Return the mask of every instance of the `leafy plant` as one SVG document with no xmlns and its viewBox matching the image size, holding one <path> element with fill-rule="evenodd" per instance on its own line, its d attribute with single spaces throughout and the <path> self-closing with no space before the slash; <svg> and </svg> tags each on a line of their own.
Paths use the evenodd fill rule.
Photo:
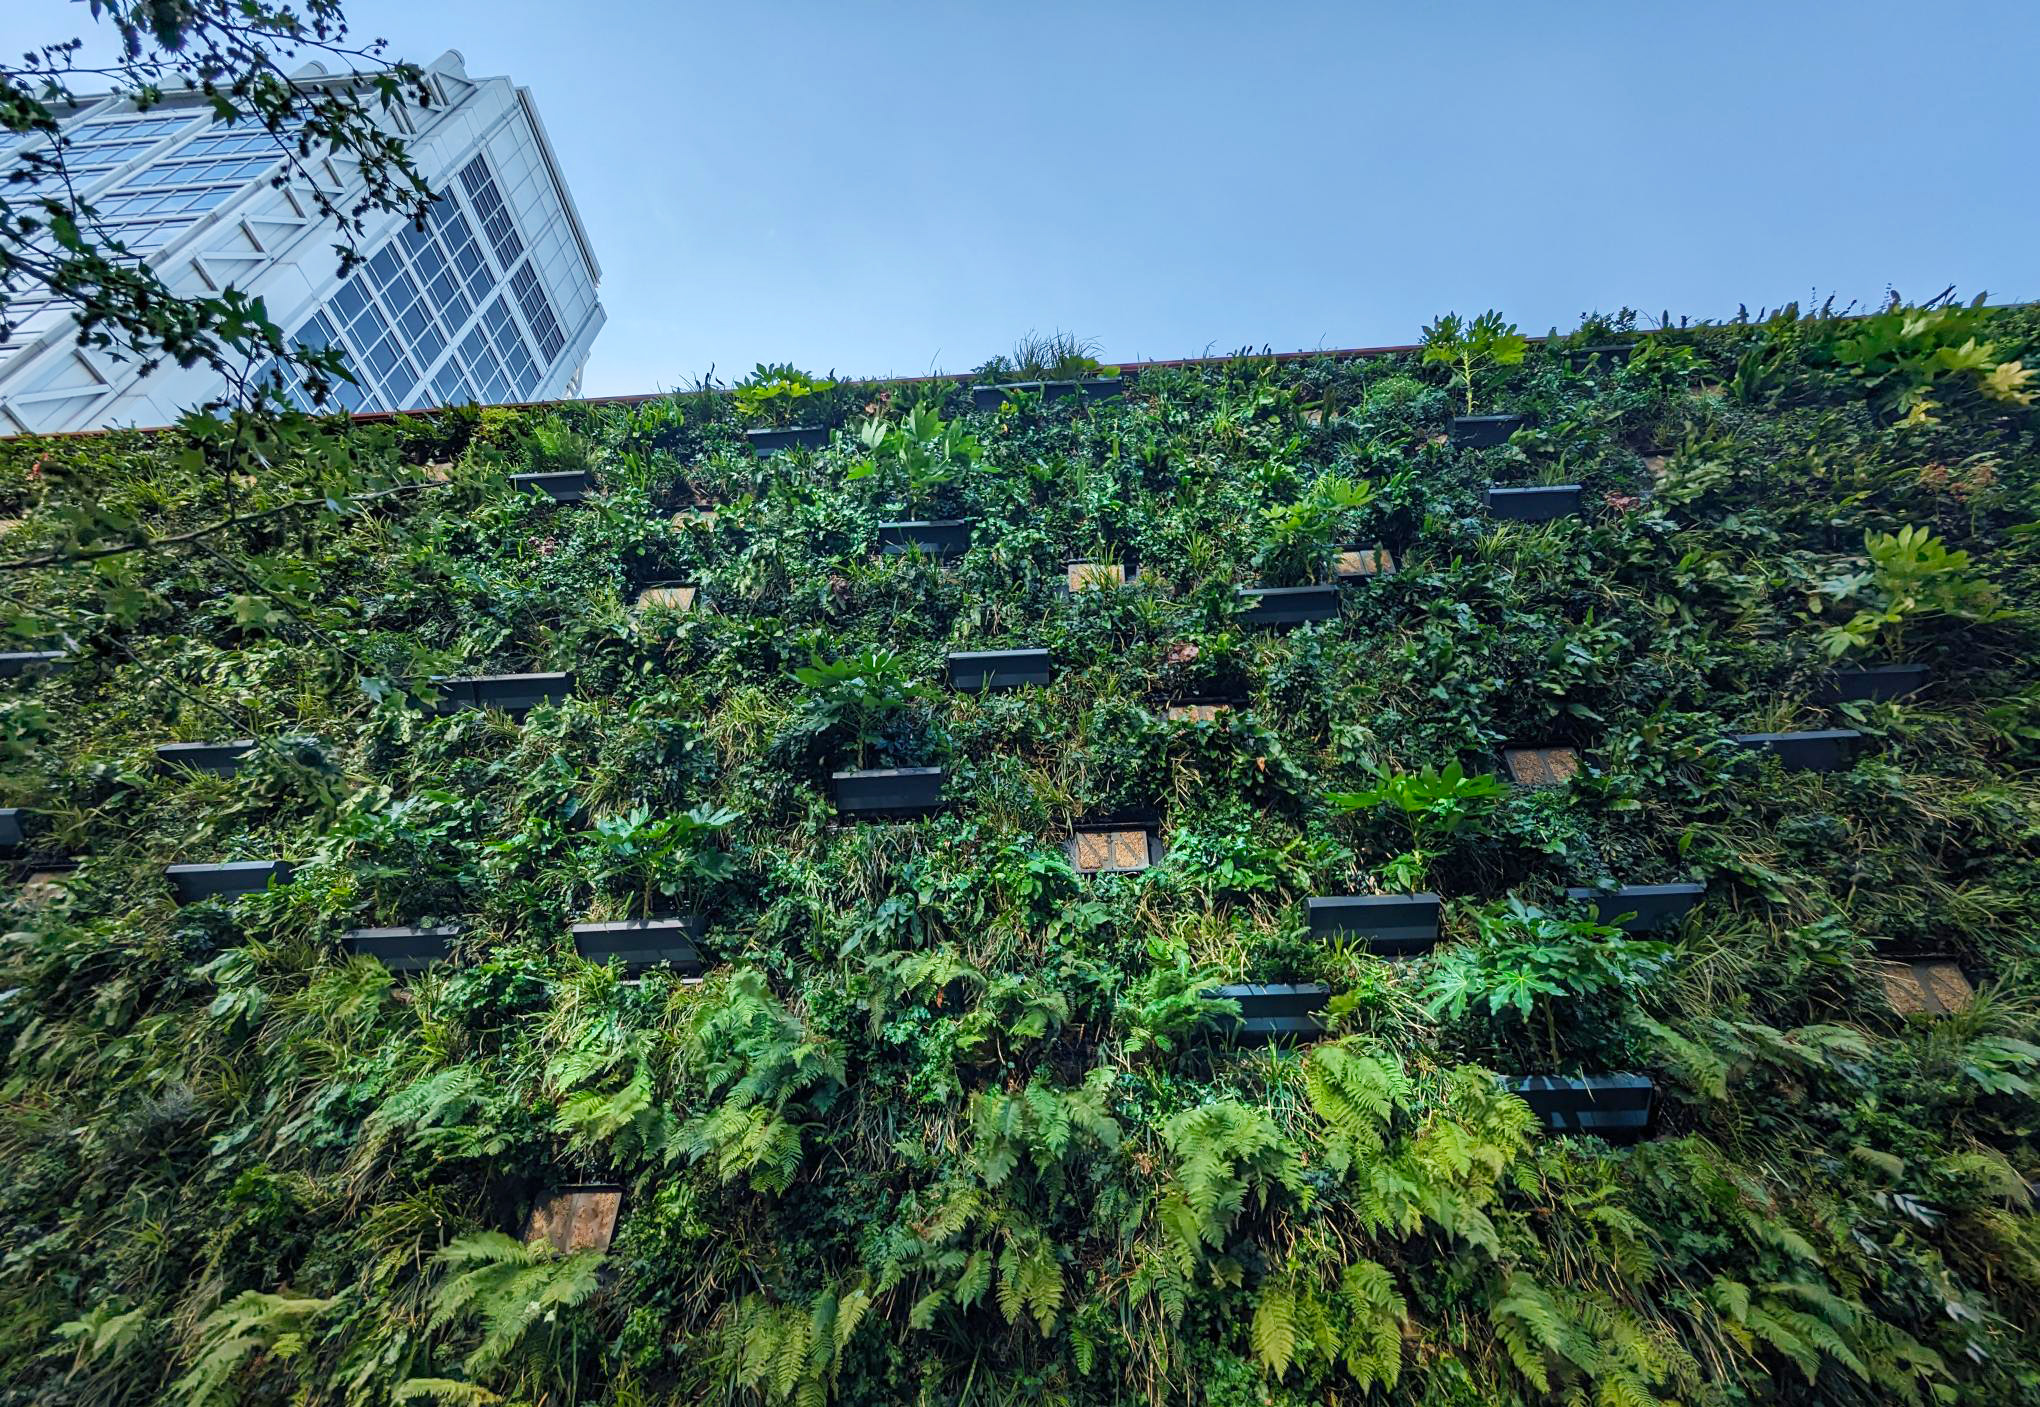
<svg viewBox="0 0 2040 1407">
<path fill-rule="evenodd" d="M 926 697 L 926 689 L 913 680 L 902 657 L 887 648 L 869 647 L 854 655 L 837 661 L 823 661 L 818 654 L 811 655 L 809 665 L 793 670 L 793 677 L 808 690 L 805 705 L 816 724 L 823 729 L 842 728 L 849 730 L 859 766 L 866 765 L 870 748 L 882 740 L 886 725 Z"/>
<path fill-rule="evenodd" d="M 1193 884 L 1220 899 L 1241 899 L 1273 892 L 1282 887 L 1306 885 L 1313 868 L 1325 858 L 1318 847 L 1293 837 L 1273 844 L 1257 834 L 1249 816 L 1233 811 L 1174 828 L 1170 836 L 1168 865 L 1190 876 Z"/>
<path fill-rule="evenodd" d="M 977 379 L 987 382 L 1008 381 L 1064 381 L 1118 375 L 1117 368 L 1105 366 L 1094 358 L 1098 348 L 1095 341 L 1070 333 L 1057 331 L 1049 334 L 1030 333 L 1018 340 L 1009 354 L 995 355 L 974 371 Z"/>
<path fill-rule="evenodd" d="M 319 1319 L 338 1308 L 339 1297 L 320 1298 L 245 1291 L 206 1317 L 199 1327 L 201 1348 L 190 1369 L 171 1385 L 172 1396 L 191 1407 L 226 1407 L 240 1399 L 234 1385 L 251 1360 L 264 1356 L 287 1364 L 311 1351 L 310 1337 Z"/>
<path fill-rule="evenodd" d="M 1492 309 L 1467 322 L 1455 313 L 1447 313 L 1423 329 L 1423 365 L 1445 365 L 1451 369 L 1452 382 L 1464 391 L 1467 416 L 1474 414 L 1474 386 L 1477 375 L 1492 368 L 1521 365 L 1529 344 L 1516 327 Z"/>
<path fill-rule="evenodd" d="M 721 1181 L 742 1178 L 757 1192 L 782 1193 L 792 1184 L 803 1154 L 801 1127 L 797 1120 L 807 1099 L 826 1104 L 846 1079 L 842 1051 L 832 1042 L 815 1036 L 768 991 L 761 973 L 743 969 L 731 978 L 718 999 L 700 1005 L 688 1026 L 686 1047 L 691 1072 L 719 1102 L 713 1109 L 689 1119 L 677 1133 L 671 1152 L 710 1162 Z"/>
<path fill-rule="evenodd" d="M 1896 300 L 1885 311 L 1844 324 L 1831 346 L 1834 359 L 1859 377 L 1878 401 L 1912 425 L 1935 423 L 1935 389 L 1948 377 L 1964 378 L 1983 396 L 2012 406 L 2031 406 L 2036 399 L 2035 374 L 2017 358 L 2002 359 L 1994 341 L 1978 339 L 1988 320 L 1982 293 L 1969 306 L 1941 300 L 1921 307 L 1905 307 Z"/>
<path fill-rule="evenodd" d="M 1186 953 L 1162 943 L 1150 943 L 1150 954 L 1156 962 L 1115 996 L 1114 1025 L 1128 1060 L 1163 1059 L 1184 1049 L 1220 1017 L 1238 1015 L 1237 1003 L 1217 1002 L 1203 995 L 1221 980 L 1217 971 L 1192 965 Z"/>
<path fill-rule="evenodd" d="M 1440 950 L 1425 982 L 1426 1010 L 1434 1017 L 1463 1018 L 1471 1008 L 1493 1018 L 1511 1014 L 1526 1024 L 1541 1014 L 1553 1072 L 1562 1065 L 1558 1010 L 1561 1003 L 1579 1002 L 1606 994 L 1632 996 L 1669 964 L 1669 949 L 1663 943 L 1625 938 L 1615 926 L 1552 915 L 1513 898 L 1475 914 L 1478 940 Z M 1574 1039 L 1594 1039 L 1592 1023 L 1568 1023 Z"/>
<path fill-rule="evenodd" d="M 1186 1271 L 1216 1253 L 1220 1276 L 1238 1275 L 1237 1265 L 1224 1255 L 1230 1232 L 1252 1199 L 1255 1208 L 1265 1208 L 1276 1191 L 1301 1192 L 1303 1184 L 1298 1151 L 1264 1110 L 1225 1100 L 1185 1110 L 1167 1122 L 1162 1137 L 1174 1160 L 1174 1169 L 1156 1213 L 1175 1253 Z"/>
<path fill-rule="evenodd" d="M 438 1253 L 433 1262 L 439 1277 L 431 1292 L 429 1327 L 438 1331 L 477 1317 L 483 1326 L 480 1342 L 467 1355 L 462 1366 L 471 1376 L 484 1376 L 498 1369 L 522 1349 L 534 1327 L 544 1324 L 548 1341 L 559 1332 L 563 1315 L 587 1302 L 597 1291 L 602 1252 L 583 1251 L 562 1255 L 545 1242 L 526 1244 L 500 1232 L 483 1231 L 457 1239 Z"/>
<path fill-rule="evenodd" d="M 817 378 L 789 364 L 761 364 L 732 390 L 732 398 L 741 416 L 775 427 L 790 427 L 798 424 L 813 398 L 834 388 L 834 378 Z"/>
<path fill-rule="evenodd" d="M 872 1305 L 870 1288 L 861 1281 L 846 1286 L 824 1288 L 805 1303 L 775 1303 L 766 1295 L 746 1295 L 728 1321 L 723 1341 L 732 1383 L 759 1392 L 767 1402 L 825 1403 L 849 1343 Z"/>
<path fill-rule="evenodd" d="M 850 481 L 874 480 L 909 513 L 929 503 L 941 488 L 979 462 L 984 452 L 981 443 L 956 420 L 945 421 L 936 407 L 932 403 L 916 406 L 897 422 L 873 415 L 858 426 L 858 438 L 868 454 L 845 472 Z"/>
<path fill-rule="evenodd" d="M 1305 584 L 1322 580 L 1336 551 L 1353 531 L 1354 515 L 1373 500 L 1373 488 L 1369 482 L 1328 473 L 1315 480 L 1306 493 L 1290 502 L 1264 508 L 1261 534 L 1252 561 L 1262 580 L 1283 584 Z"/>
<path fill-rule="evenodd" d="M 2032 1396 L 2040 1268 L 2029 1195 L 2040 1046 L 2031 991 L 2039 689 L 2030 615 L 2035 465 L 2026 416 L 1944 372 L 1931 431 L 1887 433 L 1865 382 L 1828 351 L 1853 323 L 1796 313 L 1652 337 L 1623 372 L 1575 378 L 1544 357 L 1521 373 L 1549 431 L 1518 446 L 1609 501 L 1582 532 L 1493 535 L 1463 511 L 1493 469 L 1433 444 L 1435 412 L 1462 399 L 1413 354 L 1240 358 L 1143 370 L 1141 393 L 1069 414 L 965 409 L 953 382 L 854 390 L 893 431 L 934 409 L 984 450 L 925 500 L 978 518 L 980 549 L 939 574 L 871 560 L 858 530 L 898 478 L 850 482 L 813 457 L 745 454 L 729 396 L 396 418 L 329 432 L 362 471 L 456 460 L 450 483 L 352 515 L 224 481 L 230 449 L 180 432 L 0 441 L 0 551 L 30 559 L 104 532 L 105 559 L 7 571 L 0 629 L 71 652 L 65 672 L 0 679 L 0 801 L 22 810 L 17 872 L 80 860 L 0 895 L 1 1397 L 123 1407 L 200 1391 L 227 1402 L 1152 1404 L 1503 1403 L 1996 1407 Z M 1896 645 L 1933 662 L 1934 688 L 1903 710 L 1861 709 L 1866 755 L 1849 775 L 1785 786 L 1736 762 L 1730 726 L 1782 726 L 1820 628 L 1911 598 Z M 1325 532 L 1389 532 L 1414 548 L 1333 624 L 1295 635 L 1221 630 L 1276 505 L 1367 474 L 1376 497 Z M 591 969 L 559 939 L 597 883 L 601 913 L 712 901 L 727 961 L 696 982 Z M 1449 890 L 1446 943 L 1409 962 L 1310 937 L 1288 897 L 1349 887 L 1339 837 L 1369 870 L 1364 888 Z M 1642 1142 L 1552 1137 L 1495 1072 L 1647 1072 L 1662 1116 Z M 823 756 L 906 762 L 937 746 L 956 764 L 944 813 L 894 825 L 835 825 L 807 788 Z M 589 1297 L 560 1259 L 509 1240 L 455 1266 L 441 1252 L 525 1220 L 533 1194 L 586 1178 L 629 1189 Z M 455 658 L 487 671 L 572 662 L 578 697 L 524 717 L 422 714 L 400 695 Z M 1701 876 L 1713 896 L 1668 947 L 1554 916 L 1568 885 Z M 1080 881 L 1062 848 L 1075 817 L 1129 803 L 1166 806 L 1175 857 L 1131 881 Z M 1561 718 L 1593 730 L 1597 767 L 1568 786 L 1523 790 L 1420 759 L 1473 758 Z M 954 702 L 911 681 L 946 651 L 980 644 L 1051 648 L 1055 687 Z M 1297 1046 L 1241 1044 L 1220 981 L 1326 983 L 1326 1035 Z M 459 960 L 407 975 L 341 953 L 340 930 L 430 918 L 462 925 Z M 165 864 L 281 855 L 299 862 L 291 884 L 232 904 L 173 905 Z M 1942 973 L 1943 1015 L 1889 1010 L 1878 948 L 1932 942 L 1959 957 L 1975 993 Z M 486 485 L 584 452 L 616 489 L 603 504 L 538 514 Z M 319 739 L 316 767 L 266 744 L 233 780 L 150 767 L 175 735 Z M 1055 580 L 1107 530 L 1151 568 L 1142 590 L 1064 601 Z M 718 607 L 667 633 L 633 630 L 619 600 L 631 582 L 704 581 Z M 2040 333 L 2040 309 L 1994 308 L 1970 330 L 2009 357 Z M 1834 545 L 1915 524 L 1912 546 L 1837 564 Z M 1163 724 L 1165 700 L 1234 698 L 1212 722 Z M 713 525 L 668 521 L 680 484 L 719 506 Z M 265 470 L 309 497 L 328 474 L 286 456 Z"/>
<path fill-rule="evenodd" d="M 1338 811 L 1351 814 L 1387 807 L 1402 818 L 1412 848 L 1389 862 L 1389 867 L 1406 887 L 1414 887 L 1451 840 L 1465 835 L 1476 835 L 1485 829 L 1507 787 L 1490 774 L 1468 775 L 1456 759 L 1440 769 L 1428 765 L 1410 774 L 1376 768 L 1377 785 L 1360 791 L 1328 793 L 1327 800 Z"/>
<path fill-rule="evenodd" d="M 596 450 L 596 444 L 592 438 L 559 419 L 549 419 L 531 427 L 528 462 L 533 472 L 564 472 L 590 469 Z"/>
<path fill-rule="evenodd" d="M 1880 645 L 1895 658 L 1901 651 L 1907 625 L 1943 616 L 1982 622 L 1996 617 L 1996 588 L 1970 572 L 1967 551 L 1949 551 L 1943 542 L 1926 528 L 1908 525 L 1895 534 L 1865 533 L 1865 551 L 1870 569 L 1823 580 L 1807 602 L 1814 615 L 1823 614 L 1829 601 L 1857 607 L 1847 621 L 1822 630 L 1820 644 L 1830 658 Z"/>
<path fill-rule="evenodd" d="M 654 892 L 679 903 L 684 910 L 695 911 L 711 887 L 729 878 L 734 868 L 732 859 L 719 843 L 720 837 L 741 818 L 730 808 L 702 805 L 683 813 L 654 817 L 647 807 L 635 807 L 628 813 L 598 818 L 583 853 L 592 881 L 600 890 L 618 879 L 628 880 L 638 892 L 638 913 L 649 916 Z"/>
</svg>

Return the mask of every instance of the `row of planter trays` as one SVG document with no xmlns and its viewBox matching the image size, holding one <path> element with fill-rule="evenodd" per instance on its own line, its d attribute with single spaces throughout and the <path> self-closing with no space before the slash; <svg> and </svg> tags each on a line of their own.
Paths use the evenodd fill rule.
<svg viewBox="0 0 2040 1407">
<path fill-rule="evenodd" d="M 1501 1087 L 1525 1100 L 1548 1133 L 1590 1134 L 1608 1139 L 1639 1138 L 1649 1130 L 1654 1103 L 1655 1083 L 1647 1076 L 1625 1073 L 1587 1076 L 1532 1075 L 1500 1078 Z M 1322 984 L 1229 984 L 1206 990 L 1206 998 L 1237 1002 L 1238 1014 L 1221 1021 L 1226 1034 L 1236 1044 L 1288 1043 L 1313 1039 L 1325 1032 L 1323 1013 L 1330 999 L 1330 989 Z"/>
<path fill-rule="evenodd" d="M 707 925 L 699 914 L 670 917 L 576 924 L 569 928 L 576 952 L 587 961 L 602 963 L 620 959 L 629 978 L 660 967 L 670 967 L 684 977 L 698 976 L 704 967 L 698 943 Z M 347 931 L 341 941 L 348 954 L 375 958 L 393 973 L 418 972 L 448 958 L 452 940 L 460 934 L 457 925 L 368 927 Z"/>
<path fill-rule="evenodd" d="M 998 651 L 953 652 L 946 658 L 951 686 L 961 692 L 999 691 L 1050 684 L 1053 666 L 1047 648 L 1028 648 Z M 572 691 L 570 673 L 437 680 L 449 697 L 440 708 L 493 707 L 520 714 L 541 701 L 558 703 Z M 1854 730 L 1838 729 L 1800 732 L 1736 735 L 1738 744 L 1775 753 L 1788 770 L 1835 770 L 1846 765 L 1851 751 L 1861 735 Z M 171 773 L 183 767 L 230 778 L 257 744 L 253 738 L 213 743 L 195 742 L 158 745 L 155 749 L 158 772 Z M 1503 758 L 1511 779 L 1524 786 L 1562 781 L 1577 768 L 1577 759 L 1570 749 L 1507 749 Z M 926 802 L 926 783 L 922 784 L 923 801 L 909 803 L 914 810 L 939 805 L 939 776 L 932 802 Z M 1287 624 L 1295 621 L 1281 616 L 1248 616 L 1255 624 Z M 1544 761 L 1550 754 L 1572 754 L 1570 767 Z M 893 774 L 928 774 L 941 769 L 886 769 Z M 1286 589 L 1335 592 L 1335 587 Z M 860 774 L 836 773 L 836 780 Z M 1320 619 L 1312 614 L 1295 620 Z"/>
<path fill-rule="evenodd" d="M 443 714 L 465 709 L 497 709 L 519 716 L 541 703 L 559 704 L 572 694 L 574 673 L 566 671 L 502 675 L 454 677 L 435 676 L 431 681 L 441 694 L 438 711 Z"/>
<path fill-rule="evenodd" d="M 1360 939 L 1377 957 L 1405 957 L 1429 952 L 1438 941 L 1441 900 L 1435 893 L 1401 895 L 1329 896 L 1306 899 L 1306 914 L 1310 934 L 1317 939 Z M 1569 887 L 1566 898 L 1576 903 L 1594 905 L 1597 912 L 1611 920 L 1627 914 L 1618 925 L 1626 932 L 1651 932 L 1680 921 L 1706 893 L 1704 883 L 1675 883 L 1651 885 L 1625 885 L 1611 891 Z"/>
<path fill-rule="evenodd" d="M 1292 587 L 1241 587 L 1246 624 L 1281 627 L 1335 618 L 1339 612 L 1336 590 L 1327 584 Z M 1818 698 L 1824 704 L 1889 700 L 1910 695 L 1926 682 L 1925 665 L 1879 665 L 1831 673 Z M 1579 514 L 1583 487 L 1576 483 L 1525 487 L 1489 486 L 1485 497 L 1490 516 L 1507 521 L 1539 523 Z M 898 520 L 879 524 L 880 549 L 889 555 L 917 551 L 942 559 L 968 552 L 974 523 L 968 519 Z M 512 486 L 540 490 L 557 502 L 579 502 L 596 492 L 591 473 L 584 470 L 510 475 Z M 1030 383 L 972 388 L 979 409 L 994 409 L 1012 390 L 1040 391 L 1045 383 L 1052 399 L 1081 387 L 1087 396 L 1116 395 L 1121 387 L 1114 380 L 1094 382 Z M 1455 444 L 1499 444 L 1521 423 L 1521 416 L 1454 417 Z M 1344 581 L 1394 570 L 1393 558 L 1383 549 L 1348 549 L 1340 552 L 1338 579 Z M 819 446 L 828 440 L 825 429 L 800 428 L 746 432 L 762 454 L 794 444 Z M 66 657 L 59 651 L 0 654 L 0 677 L 15 676 L 37 666 L 61 668 Z M 683 611 L 692 607 L 695 588 L 683 583 L 662 583 L 640 596 L 640 605 L 655 604 Z M 1572 358 L 1602 353 L 1628 355 L 1627 343 L 1573 350 Z M 957 688 L 1016 687 L 1036 680 L 1031 678 L 1016 684 L 956 684 Z"/>
<path fill-rule="evenodd" d="M 883 555 L 901 555 L 916 551 L 942 560 L 959 556 L 970 549 L 974 524 L 971 519 L 895 520 L 878 525 L 878 542 Z M 1248 604 L 1248 623 L 1283 624 L 1330 618 L 1338 614 L 1335 586 L 1328 584 L 1293 587 L 1239 587 L 1242 599 Z M 1394 573 L 1394 558 L 1387 549 L 1349 547 L 1340 551 L 1335 572 L 1337 581 L 1357 581 L 1370 576 Z M 1069 562 L 1064 590 L 1074 592 L 1098 584 L 1123 585 L 1138 578 L 1137 568 L 1129 570 L 1124 563 Z"/>
<path fill-rule="evenodd" d="M 1250 625 L 1281 627 L 1337 618 L 1339 607 L 1336 589 L 1328 584 L 1293 587 L 1241 587 L 1238 592 L 1246 606 L 1242 621 Z M 1906 696 L 1922 686 L 1928 674 L 1924 665 L 1884 665 L 1832 672 L 1818 697 L 1822 704 L 1887 700 Z M 960 556 L 970 548 L 973 526 L 971 519 L 897 520 L 879 524 L 880 550 L 890 556 L 915 551 L 940 558 Z M 1583 486 L 1574 484 L 1520 487 L 1489 486 L 1485 499 L 1491 516 L 1508 521 L 1539 523 L 1579 514 Z M 595 492 L 592 477 L 586 470 L 511 475 L 513 485 L 541 490 L 558 502 L 578 502 Z M 1346 549 L 1341 552 L 1336 576 L 1341 582 L 1394 571 L 1393 557 L 1383 549 Z M 696 588 L 686 583 L 661 583 L 641 594 L 639 603 L 684 610 L 692 607 Z M 0 654 L 0 677 L 18 674 L 35 665 L 62 667 L 63 651 Z M 826 443 L 826 431 L 798 429 L 747 431 L 756 443 L 779 447 L 794 443 Z M 1455 417 L 1455 429 L 1464 421 L 1520 423 L 1521 416 Z M 1002 394 L 1009 389 L 1036 389 L 1043 383 L 1018 383 L 1013 387 L 978 387 L 973 392 Z M 1071 566 L 1073 586 L 1080 569 L 1097 565 L 1080 562 Z M 959 683 L 956 688 L 1020 686 L 996 684 L 973 686 Z M 1080 383 L 1048 383 L 1052 386 L 1073 386 Z M 526 677 L 498 676 L 496 681 Z"/>
<path fill-rule="evenodd" d="M 1589 1077 L 1528 1076 L 1504 1081 L 1504 1086 L 1527 1100 L 1549 1131 L 1613 1135 L 1644 1132 L 1650 1119 L 1652 1084 L 1645 1076 L 1616 1075 Z M 577 952 L 590 961 L 620 960 L 631 976 L 665 965 L 688 977 L 703 968 L 698 942 L 705 924 L 698 915 L 577 925 L 570 929 Z M 1331 989 L 1321 984 L 1229 984 L 1211 989 L 1206 995 L 1238 1003 L 1238 1013 L 1226 1023 L 1230 1037 L 1240 1044 L 1307 1040 L 1322 1034 Z M 394 973 L 421 971 L 448 956 L 456 926 L 361 927 L 343 935 L 343 944 L 351 954 L 374 957 Z M 233 897 L 289 881 L 293 869 L 287 860 L 173 865 L 166 870 L 184 903 Z M 1399 945 L 1436 939 L 1436 896 L 1420 895 L 1311 901 L 1314 932 L 1319 930 L 1319 914 L 1340 907 L 1347 914 L 1369 907 L 1373 917 L 1364 921 Z M 1638 892 L 1697 891 L 1698 886 L 1648 886 L 1617 892 L 1617 897 Z"/>
<path fill-rule="evenodd" d="M 1117 378 L 1099 378 L 1079 381 L 1040 381 L 972 386 L 970 392 L 974 408 L 981 411 L 992 411 L 1016 394 L 1030 393 L 1051 401 L 1080 396 L 1087 400 L 1112 398 L 1123 394 L 1123 382 Z M 763 457 L 793 448 L 821 449 L 828 445 L 831 434 L 830 428 L 819 426 L 752 428 L 743 432 L 756 455 Z"/>
<path fill-rule="evenodd" d="M 1833 771 L 1846 769 L 1863 735 L 1852 729 L 1822 729 L 1733 735 L 1731 740 L 1740 746 L 1776 756 L 1786 771 Z M 1512 746 L 1502 749 L 1502 767 L 1512 784 L 1528 787 L 1561 785 L 1577 774 L 1580 763 L 1577 750 L 1569 746 Z"/>
</svg>

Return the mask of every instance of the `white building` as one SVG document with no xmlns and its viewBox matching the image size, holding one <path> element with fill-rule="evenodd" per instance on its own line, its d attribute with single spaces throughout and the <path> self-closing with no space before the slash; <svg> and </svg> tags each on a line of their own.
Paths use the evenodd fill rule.
<svg viewBox="0 0 2040 1407">
<path fill-rule="evenodd" d="M 348 410 L 388 410 L 478 401 L 485 404 L 571 397 L 604 316 L 597 294 L 600 271 L 528 90 L 503 77 L 469 79 L 459 53 L 450 50 L 426 70 L 436 101 L 397 112 L 409 153 L 429 185 L 442 195 L 422 233 L 401 215 L 377 214 L 355 245 L 369 257 L 346 280 L 338 276 L 336 225 L 319 219 L 306 189 L 271 184 L 285 162 L 276 138 L 264 130 L 221 127 L 201 99 L 169 100 L 142 114 L 120 98 L 87 103 L 66 119 L 67 163 L 77 194 L 97 209 L 101 227 L 147 257 L 174 291 L 196 293 L 231 286 L 262 299 L 270 318 L 299 343 L 344 345 L 358 386 L 341 385 L 338 396 Z M 0 344 L 0 433 L 165 425 L 224 390 L 217 372 L 165 362 L 144 376 L 135 361 L 77 345 L 75 325 L 65 307 L 23 300 L 11 305 L 16 325 Z M 332 192 L 360 189 L 345 164 L 319 161 L 318 180 Z M 0 168 L 27 146 L 0 137 Z"/>
</svg>

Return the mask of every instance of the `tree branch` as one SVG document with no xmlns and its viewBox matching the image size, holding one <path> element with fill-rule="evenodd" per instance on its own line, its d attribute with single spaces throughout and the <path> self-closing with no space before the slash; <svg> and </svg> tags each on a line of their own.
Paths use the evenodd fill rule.
<svg viewBox="0 0 2040 1407">
<path fill-rule="evenodd" d="M 0 562 L 0 571 L 27 570 L 95 561 L 130 553 L 195 543 L 213 534 L 244 524 L 257 522 L 306 508 L 324 506 L 333 500 L 325 497 L 296 500 L 251 514 L 235 515 L 190 532 L 128 543 L 115 547 L 59 553 Z M 424 482 L 396 486 L 351 498 L 345 501 L 360 504 L 421 490 L 443 488 L 445 483 Z"/>
</svg>

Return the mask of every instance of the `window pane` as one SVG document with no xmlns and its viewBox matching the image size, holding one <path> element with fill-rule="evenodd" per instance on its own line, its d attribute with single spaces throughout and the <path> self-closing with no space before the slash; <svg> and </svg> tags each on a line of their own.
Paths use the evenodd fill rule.
<svg viewBox="0 0 2040 1407">
<path fill-rule="evenodd" d="M 344 283 L 334 297 L 333 304 L 335 311 L 343 322 L 351 322 L 364 305 L 365 301 L 358 276 L 352 276 Z"/>
</svg>

